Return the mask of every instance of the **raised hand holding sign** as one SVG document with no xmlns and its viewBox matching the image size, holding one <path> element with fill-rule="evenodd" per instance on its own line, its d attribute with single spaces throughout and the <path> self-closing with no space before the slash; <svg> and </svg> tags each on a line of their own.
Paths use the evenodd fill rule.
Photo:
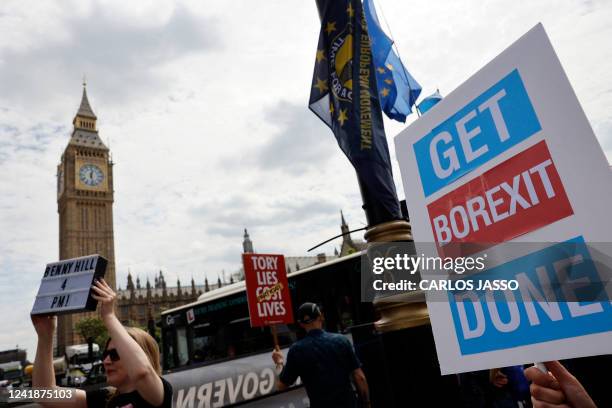
<svg viewBox="0 0 612 408">
<path fill-rule="evenodd" d="M 92 288 L 95 293 L 91 294 L 94 299 L 100 302 L 100 312 L 103 319 L 108 316 L 114 314 L 114 307 L 116 298 L 116 294 L 103 278 L 98 279 L 96 278 L 92 287 Z"/>
</svg>

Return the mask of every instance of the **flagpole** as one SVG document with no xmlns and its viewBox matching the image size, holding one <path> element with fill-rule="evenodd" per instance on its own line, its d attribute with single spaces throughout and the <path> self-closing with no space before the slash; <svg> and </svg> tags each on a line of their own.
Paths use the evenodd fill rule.
<svg viewBox="0 0 612 408">
<path fill-rule="evenodd" d="M 368 228 L 375 225 L 379 224 L 383 218 L 380 214 L 376 209 L 381 207 L 374 204 L 368 191 L 367 187 L 360 176 L 356 173 L 357 178 L 361 196 L 362 200 L 362 209 L 364 210 L 366 217 L 366 221 Z"/>
</svg>

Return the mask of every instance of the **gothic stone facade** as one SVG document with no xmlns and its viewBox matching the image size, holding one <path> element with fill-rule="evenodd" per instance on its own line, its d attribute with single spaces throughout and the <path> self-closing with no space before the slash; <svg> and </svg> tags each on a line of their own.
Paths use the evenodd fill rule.
<svg viewBox="0 0 612 408">
<path fill-rule="evenodd" d="M 201 294 L 218 287 L 219 283 L 213 285 L 209 285 L 206 279 L 204 285 L 195 285 L 193 278 L 190 287 L 182 288 L 179 280 L 176 287 L 167 287 L 163 274 L 160 270 L 159 276 L 155 278 L 154 286 L 147 280 L 145 287 L 141 286 L 139 277 L 134 285 L 132 274 L 128 274 L 128 279 L 126 289 L 118 291 L 117 313 L 120 320 L 124 325 L 143 327 L 148 329 L 150 321 L 157 322 L 160 318 L 161 312 L 170 309 L 189 303 L 196 301 Z"/>
</svg>

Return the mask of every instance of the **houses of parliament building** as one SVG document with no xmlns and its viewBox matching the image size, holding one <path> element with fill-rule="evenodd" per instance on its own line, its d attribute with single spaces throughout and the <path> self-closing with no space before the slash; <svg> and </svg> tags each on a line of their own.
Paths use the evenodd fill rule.
<svg viewBox="0 0 612 408">
<path fill-rule="evenodd" d="M 143 286 L 137 276 L 135 284 L 132 276 L 129 272 L 125 289 L 117 290 L 115 266 L 113 217 L 114 190 L 113 183 L 113 164 L 109 149 L 100 138 L 97 126 L 97 118 L 89 102 L 84 83 L 80 105 L 73 121 L 73 129 L 68 143 L 61 157 L 57 170 L 57 200 L 59 219 L 59 260 L 68 259 L 93 254 L 100 254 L 108 260 L 105 279 L 118 294 L 117 307 L 118 318 L 123 324 L 152 329 L 151 325 L 158 319 L 161 311 L 195 301 L 203 293 L 243 278 L 243 271 L 239 270 L 231 274 L 228 282 L 222 282 L 220 277 L 210 285 L 206 278 L 202 285 L 196 285 L 193 277 L 189 286 L 182 287 L 179 280 L 173 288 L 167 285 L 162 270 L 155 276 L 153 286 L 148 278 Z M 316 256 L 286 257 L 287 272 L 300 269 L 360 250 L 364 243 L 350 239 L 349 228 L 341 214 L 341 230 L 344 235 L 340 250 L 330 257 L 320 254 Z M 98 316 L 97 312 L 58 315 L 56 353 L 63 354 L 66 346 L 85 343 L 75 328 L 75 324 L 83 318 Z M 243 240 L 243 252 L 254 252 L 252 242 L 245 228 Z"/>
</svg>

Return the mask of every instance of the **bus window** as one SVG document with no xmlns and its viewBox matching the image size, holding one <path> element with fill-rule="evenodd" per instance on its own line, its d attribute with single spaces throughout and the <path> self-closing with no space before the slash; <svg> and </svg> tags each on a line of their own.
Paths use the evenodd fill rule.
<svg viewBox="0 0 612 408">
<path fill-rule="evenodd" d="M 237 356 L 256 352 L 267 349 L 273 348 L 273 339 L 269 327 L 256 327 L 252 328 L 248 317 L 244 318 L 238 319 L 230 323 L 226 331 L 228 343 L 231 346 L 229 350 L 228 357 Z M 293 343 L 296 339 L 295 333 L 286 325 L 277 325 L 277 333 L 280 346 L 289 345 Z"/>
<path fill-rule="evenodd" d="M 176 333 L 177 339 L 177 343 L 178 365 L 183 366 L 188 364 L 189 360 L 188 346 L 186 334 L 186 328 L 182 327 L 177 329 Z"/>
<path fill-rule="evenodd" d="M 210 323 L 205 323 L 193 326 L 193 352 L 192 354 L 193 362 L 202 362 L 214 359 L 215 351 L 215 333 Z"/>
<path fill-rule="evenodd" d="M 345 332 L 354 325 L 354 320 L 352 302 L 353 304 L 352 298 L 348 295 L 340 297 L 337 303 L 337 308 L 339 316 L 340 331 Z"/>
<path fill-rule="evenodd" d="M 202 323 L 191 327 L 192 339 L 191 359 L 193 363 L 210 362 L 223 359 L 237 357 L 256 352 L 273 347 L 272 338 L 269 327 L 258 327 L 252 328 L 248 317 L 233 320 L 226 324 Z M 287 325 L 278 325 L 277 329 L 280 346 L 292 344 L 296 339 L 295 334 Z M 186 330 L 183 328 L 177 328 L 177 332 Z"/>
</svg>

